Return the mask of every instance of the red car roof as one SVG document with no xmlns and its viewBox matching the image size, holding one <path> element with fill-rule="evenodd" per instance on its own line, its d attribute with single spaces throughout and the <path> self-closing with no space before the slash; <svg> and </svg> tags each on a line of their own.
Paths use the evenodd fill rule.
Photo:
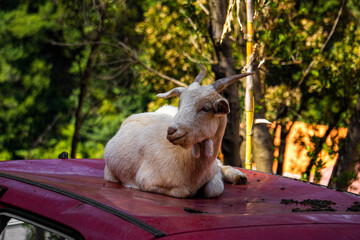
<svg viewBox="0 0 360 240">
<path fill-rule="evenodd" d="M 144 192 L 134 189 L 126 188 L 119 184 L 103 181 L 104 160 L 94 159 L 54 159 L 52 160 L 30 160 L 0 162 L 0 186 L 9 190 L 0 198 L 1 203 L 33 211 L 72 227 L 84 235 L 102 231 L 105 227 L 112 237 L 133 238 L 175 237 L 188 238 L 237 238 L 236 236 L 245 236 L 259 239 L 271 236 L 281 239 L 289 236 L 294 240 L 314 235 L 317 239 L 340 236 L 347 232 L 350 238 L 360 239 L 360 213 L 353 210 L 360 200 L 359 196 L 330 189 L 274 175 L 242 169 L 247 175 L 248 184 L 235 186 L 226 184 L 224 192 L 219 198 L 207 199 L 199 197 L 187 199 L 178 199 L 166 196 Z M 81 224 L 82 219 L 74 220 L 80 216 L 90 219 L 94 223 Z M 105 232 L 101 237 L 91 239 L 106 239 Z M 21 199 L 13 200 L 17 196 L 22 196 Z M 40 207 L 34 207 L 36 201 Z"/>
</svg>

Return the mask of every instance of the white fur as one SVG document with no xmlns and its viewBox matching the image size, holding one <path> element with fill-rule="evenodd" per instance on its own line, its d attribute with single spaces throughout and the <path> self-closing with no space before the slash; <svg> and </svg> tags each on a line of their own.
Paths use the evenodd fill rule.
<svg viewBox="0 0 360 240">
<path fill-rule="evenodd" d="M 178 110 L 176 107 L 168 105 L 165 105 L 161 107 L 154 112 L 158 113 L 162 113 L 167 114 L 173 117 L 175 116 Z"/>
<path fill-rule="evenodd" d="M 206 196 L 210 198 L 219 196 L 223 192 L 224 188 L 221 171 L 218 171 L 214 176 L 205 186 L 204 192 Z"/>
<path fill-rule="evenodd" d="M 215 161 L 220 148 L 220 144 L 224 133 L 226 122 L 226 113 L 203 111 L 204 107 L 212 108 L 219 100 L 226 105 L 227 101 L 217 94 L 210 85 L 201 87 L 198 83 L 193 83 L 188 89 L 178 88 L 175 93 L 158 94 L 162 97 L 176 94 L 181 95 L 180 99 L 181 105 L 179 111 L 175 107 L 167 106 L 161 108 L 155 112 L 135 114 L 126 119 L 115 136 L 107 143 L 104 153 L 106 164 L 104 171 L 105 180 L 121 183 L 125 186 L 136 188 L 146 191 L 158 193 L 180 198 L 184 198 L 195 195 L 200 188 L 204 186 L 205 197 L 218 197 L 224 190 L 222 175 L 229 174 L 229 176 L 224 176 L 225 180 L 234 183 L 239 183 L 246 178 L 243 173 L 228 166 L 223 166 L 220 161 Z M 167 134 L 169 126 L 176 129 L 175 133 Z"/>
</svg>

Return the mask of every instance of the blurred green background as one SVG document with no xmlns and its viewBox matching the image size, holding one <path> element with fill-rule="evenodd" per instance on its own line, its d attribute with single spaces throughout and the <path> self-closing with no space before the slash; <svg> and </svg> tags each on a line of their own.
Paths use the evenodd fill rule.
<svg viewBox="0 0 360 240">
<path fill-rule="evenodd" d="M 153 110 L 164 104 L 176 104 L 176 100 L 155 99 L 156 93 L 168 90 L 178 85 L 162 75 L 190 84 L 199 71 L 198 62 L 206 66 L 208 72 L 205 84 L 215 80 L 212 67 L 216 62 L 216 54 L 209 30 L 209 4 L 204 0 L 155 1 L 151 0 L 128 1 L 122 0 L 83 0 L 75 1 L 53 0 L 23 1 L 1 0 L 0 7 L 0 160 L 55 158 L 64 150 L 79 158 L 101 158 L 105 144 L 114 135 L 125 118 L 134 113 Z M 255 8 L 258 13 L 255 23 L 255 39 L 258 62 L 266 60 L 259 71 L 263 73 L 262 82 L 264 98 L 261 105 L 256 106 L 257 111 L 264 109 L 266 118 L 284 126 L 293 120 L 316 124 L 330 125 L 335 129 L 339 127 L 348 127 L 360 94 L 360 3 L 356 0 L 291 0 L 275 1 L 255 1 Z M 233 29 L 229 36 L 236 71 L 240 72 L 245 63 L 245 41 L 234 14 Z M 342 3 L 344 9 L 334 31 L 332 31 Z M 239 87 L 239 100 L 243 107 L 244 89 Z M 242 2 L 241 17 L 245 26 L 244 7 Z M 279 109 L 285 105 L 287 110 L 281 117 Z M 310 72 L 304 74 L 311 63 Z"/>
</svg>

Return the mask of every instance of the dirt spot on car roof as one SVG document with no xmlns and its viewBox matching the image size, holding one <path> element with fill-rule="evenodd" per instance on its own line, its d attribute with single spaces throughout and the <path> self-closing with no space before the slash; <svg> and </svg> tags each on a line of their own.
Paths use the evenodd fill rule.
<svg viewBox="0 0 360 240">
<path fill-rule="evenodd" d="M 183 208 L 184 211 L 190 213 L 194 213 L 199 214 L 208 213 L 203 211 L 190 208 Z"/>
<path fill-rule="evenodd" d="M 360 211 L 360 201 L 356 201 L 358 202 L 354 202 L 352 206 L 347 208 L 347 211 Z"/>
<path fill-rule="evenodd" d="M 305 212 L 324 211 L 336 211 L 335 209 L 330 206 L 332 205 L 336 205 L 336 203 L 332 201 L 328 200 L 308 199 L 301 201 L 299 201 L 291 199 L 282 199 L 280 203 L 283 204 L 299 204 L 305 206 L 310 206 L 310 208 L 303 209 L 299 208 L 293 208 L 292 211 L 295 212 Z"/>
</svg>

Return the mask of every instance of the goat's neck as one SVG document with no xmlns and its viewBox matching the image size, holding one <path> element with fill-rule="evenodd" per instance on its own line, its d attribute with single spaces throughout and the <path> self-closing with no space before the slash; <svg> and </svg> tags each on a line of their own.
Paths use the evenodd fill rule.
<svg viewBox="0 0 360 240">
<path fill-rule="evenodd" d="M 215 160 L 217 156 L 220 149 L 221 143 L 224 133 L 226 125 L 227 117 L 225 116 L 219 119 L 220 122 L 217 130 L 215 134 L 212 138 L 204 140 L 203 142 L 194 144 L 192 147 L 192 158 L 198 159 L 194 161 L 197 165 L 196 168 L 198 169 L 205 168 L 208 166 L 206 165 L 211 165 Z"/>
</svg>

